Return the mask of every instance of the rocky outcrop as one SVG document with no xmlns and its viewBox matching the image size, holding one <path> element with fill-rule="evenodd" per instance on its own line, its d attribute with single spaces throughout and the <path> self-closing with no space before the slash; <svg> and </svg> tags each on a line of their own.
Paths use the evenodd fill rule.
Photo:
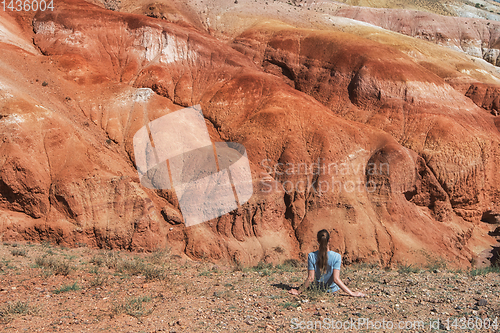
<svg viewBox="0 0 500 333">
<path fill-rule="evenodd" d="M 465 94 L 468 97 L 477 105 L 493 114 L 498 117 L 500 109 L 500 103 L 499 98 L 500 86 L 496 85 L 480 83 L 472 83 L 467 90 Z"/>
</svg>

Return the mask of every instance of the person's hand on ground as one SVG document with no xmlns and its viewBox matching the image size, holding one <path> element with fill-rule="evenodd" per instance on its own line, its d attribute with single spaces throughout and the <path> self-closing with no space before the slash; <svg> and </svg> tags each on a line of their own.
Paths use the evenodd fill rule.
<svg viewBox="0 0 500 333">
<path fill-rule="evenodd" d="M 290 289 L 292 290 L 289 290 L 289 293 L 293 295 L 299 295 L 299 294 L 298 290 L 294 289 Z"/>
<path fill-rule="evenodd" d="M 361 292 L 357 291 L 358 292 L 353 292 L 352 296 L 355 297 L 366 297 L 366 295 Z"/>
</svg>

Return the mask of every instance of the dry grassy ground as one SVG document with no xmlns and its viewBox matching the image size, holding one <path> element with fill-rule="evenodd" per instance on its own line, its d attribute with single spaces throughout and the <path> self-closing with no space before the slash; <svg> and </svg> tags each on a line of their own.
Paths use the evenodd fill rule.
<svg viewBox="0 0 500 333">
<path fill-rule="evenodd" d="M 398 325 L 426 325 L 406 332 L 426 332 L 440 320 L 442 330 L 448 319 L 451 331 L 461 331 L 460 325 L 500 321 L 499 293 L 500 283 L 499 269 L 491 268 L 463 271 L 447 270 L 441 262 L 430 262 L 427 267 L 402 266 L 391 270 L 360 264 L 342 268 L 341 277 L 352 289 L 364 291 L 369 298 L 351 298 L 341 292 L 332 295 L 316 290 L 309 290 L 299 297 L 288 294 L 289 288 L 299 286 L 305 275 L 305 264 L 292 261 L 277 266 L 262 264 L 252 268 L 222 266 L 204 262 L 195 262 L 172 255 L 165 250 L 149 254 L 140 254 L 84 248 L 68 249 L 49 245 L 2 243 L 0 247 L 0 331 L 5 332 L 229 332 L 309 332 L 321 328 L 329 332 L 327 325 L 351 320 L 355 323 L 392 323 L 393 328 L 379 331 L 399 332 Z M 334 331 L 368 331 L 365 326 L 353 326 L 349 323 L 347 329 Z M 500 332 L 499 327 L 474 331 Z"/>
</svg>

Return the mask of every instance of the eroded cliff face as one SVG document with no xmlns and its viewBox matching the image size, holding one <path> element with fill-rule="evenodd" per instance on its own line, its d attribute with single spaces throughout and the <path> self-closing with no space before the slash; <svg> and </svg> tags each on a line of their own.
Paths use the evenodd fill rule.
<svg viewBox="0 0 500 333">
<path fill-rule="evenodd" d="M 500 65 L 500 22 L 482 19 L 448 16 L 402 9 L 390 9 L 358 7 L 339 8 L 335 13 L 336 15 L 372 24 L 379 27 L 428 41 L 454 49 L 485 60 L 495 65 Z"/>
<path fill-rule="evenodd" d="M 248 55 L 266 71 L 281 77 L 292 86 L 310 95 L 330 108 L 335 114 L 384 130 L 406 148 L 416 153 L 420 158 L 416 163 L 422 172 L 432 174 L 431 180 L 421 180 L 420 184 L 411 184 L 404 192 L 406 199 L 416 205 L 428 207 L 436 220 L 445 221 L 455 214 L 470 222 L 479 223 L 484 213 L 497 205 L 499 192 L 496 186 L 490 186 L 499 180 L 496 166 L 499 156 L 499 139 L 494 117 L 478 107 L 473 102 L 451 87 L 446 82 L 399 51 L 352 35 L 339 32 L 327 34 L 280 25 L 264 24 L 248 30 L 233 41 L 233 47 Z M 426 183 L 426 195 L 417 194 L 422 183 Z M 491 109 L 494 102 L 482 106 Z"/>
<path fill-rule="evenodd" d="M 436 75 L 396 49 L 351 34 L 302 30 L 280 25 L 260 25 L 245 32 L 229 46 L 208 35 L 193 19 L 175 23 L 139 15 L 112 12 L 81 1 L 62 2 L 54 11 L 13 18 L 9 30 L 17 39 L 3 37 L 1 64 L 1 133 L 0 202 L 3 239 L 49 240 L 68 245 L 83 243 L 101 247 L 148 251 L 164 245 L 195 258 L 237 261 L 246 265 L 295 257 L 314 249 L 316 231 L 325 228 L 333 231 L 332 242 L 346 262 L 366 261 L 390 264 L 401 262 L 424 263 L 436 254 L 457 265 L 468 265 L 478 252 L 494 243 L 481 219 L 486 211 L 498 211 L 498 130 L 492 116 Z M 234 212 L 198 225 L 185 227 L 174 190 L 151 190 L 142 186 L 136 173 L 133 136 L 142 127 L 163 115 L 197 104 L 201 106 L 212 141 L 230 141 L 245 145 L 250 162 L 254 191 L 252 198 Z M 27 21 L 32 24 L 33 32 L 22 28 Z"/>
</svg>

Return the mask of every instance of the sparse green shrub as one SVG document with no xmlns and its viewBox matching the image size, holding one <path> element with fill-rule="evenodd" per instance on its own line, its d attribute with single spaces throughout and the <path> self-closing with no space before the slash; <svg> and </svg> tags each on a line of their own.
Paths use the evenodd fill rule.
<svg viewBox="0 0 500 333">
<path fill-rule="evenodd" d="M 441 258 L 432 258 L 428 257 L 427 260 L 427 264 L 426 266 L 427 270 L 431 271 L 442 270 L 446 269 L 447 265 L 445 261 Z"/>
<path fill-rule="evenodd" d="M 355 262 L 349 266 L 354 270 L 363 270 L 374 269 L 378 269 L 380 268 L 380 264 L 379 263 L 367 262 Z"/>
<path fill-rule="evenodd" d="M 273 272 L 273 264 L 271 263 L 267 263 L 260 261 L 257 265 L 252 268 L 253 271 L 259 272 L 260 275 L 265 276 L 270 276 Z"/>
<path fill-rule="evenodd" d="M 200 274 L 199 272 L 199 276 L 211 276 L 212 273 L 210 271 L 206 270 L 204 272 L 203 270 Z"/>
<path fill-rule="evenodd" d="M 286 265 L 296 268 L 300 268 L 302 265 L 300 261 L 296 259 L 286 259 L 283 264 Z"/>
<path fill-rule="evenodd" d="M 105 260 L 106 266 L 110 269 L 115 269 L 117 266 L 120 259 L 120 257 L 118 253 L 114 251 L 108 251 L 105 255 Z"/>
<path fill-rule="evenodd" d="M 90 263 L 100 267 L 105 265 L 106 266 L 110 269 L 115 269 L 120 259 L 119 254 L 114 251 L 107 251 L 91 258 Z"/>
<path fill-rule="evenodd" d="M 233 272 L 242 271 L 246 270 L 245 269 L 245 267 L 241 264 L 242 263 L 236 260 L 235 262 L 235 266 L 233 268 Z"/>
<path fill-rule="evenodd" d="M 136 257 L 131 260 L 122 260 L 117 263 L 116 268 L 118 272 L 133 275 L 142 275 L 148 280 L 165 280 L 167 277 L 166 270 L 164 267 L 160 267 L 145 263 L 143 259 Z"/>
<path fill-rule="evenodd" d="M 292 302 L 286 301 L 288 302 L 280 303 L 280 306 L 284 307 L 285 309 L 296 308 L 300 305 L 299 304 L 294 302 Z"/>
<path fill-rule="evenodd" d="M 158 249 L 149 255 L 147 259 L 152 263 L 161 265 L 168 261 L 171 251 L 170 253 L 170 248 L 165 248 L 161 249 Z"/>
<path fill-rule="evenodd" d="M 11 266 L 10 264 L 11 260 L 8 260 L 4 258 L 3 257 L 0 263 L 0 270 L 3 271 L 5 270 L 3 269 L 10 269 L 15 268 L 15 266 Z"/>
<path fill-rule="evenodd" d="M 58 289 L 56 289 L 53 291 L 56 295 L 57 294 L 70 291 L 77 291 L 81 289 L 80 286 L 78 286 L 77 282 L 72 283 L 74 284 L 69 285 L 65 285 Z"/>
<path fill-rule="evenodd" d="M 90 286 L 93 287 L 100 287 L 105 284 L 106 284 L 108 280 L 108 276 L 106 275 L 96 274 L 94 278 L 90 281 Z"/>
<path fill-rule="evenodd" d="M 53 245 L 49 242 L 47 241 L 42 241 L 41 245 L 42 245 L 43 248 L 48 249 L 46 248 L 51 248 L 52 246 Z"/>
<path fill-rule="evenodd" d="M 490 267 L 477 268 L 473 269 L 468 273 L 472 276 L 476 276 L 485 275 L 491 273 L 500 273 L 500 266 L 488 266 Z"/>
<path fill-rule="evenodd" d="M 308 298 L 312 300 L 316 300 L 323 296 L 325 296 L 325 294 L 327 291 L 327 289 L 317 283 L 311 283 L 309 287 L 305 290 L 305 294 Z"/>
<path fill-rule="evenodd" d="M 398 272 L 401 274 L 417 273 L 421 270 L 419 268 L 415 267 L 411 264 L 399 264 L 398 267 Z"/>
<path fill-rule="evenodd" d="M 90 263 L 95 264 L 93 265 L 99 266 L 99 267 L 104 265 L 105 261 L 105 259 L 101 256 L 93 256 L 90 261 Z"/>
<path fill-rule="evenodd" d="M 114 305 L 111 311 L 111 318 L 122 313 L 125 313 L 138 319 L 145 316 L 150 315 L 153 311 L 156 305 L 153 305 L 147 308 L 143 304 L 151 301 L 151 297 L 147 296 L 138 297 L 129 299 L 123 303 Z"/>
<path fill-rule="evenodd" d="M 155 267 L 150 265 L 146 265 L 144 268 L 142 273 L 145 277 L 146 281 L 155 280 L 163 281 L 167 279 L 167 275 L 166 270 L 162 267 Z"/>
<path fill-rule="evenodd" d="M 136 257 L 137 258 L 135 258 L 131 260 L 122 260 L 117 263 L 116 269 L 121 273 L 126 273 L 132 275 L 140 275 L 143 271 L 146 265 L 145 264 L 142 260 Z"/>
<path fill-rule="evenodd" d="M 49 257 L 43 256 L 35 259 L 35 262 L 38 267 L 46 268 L 47 269 L 54 274 L 59 275 L 67 276 L 71 272 L 71 268 L 68 262 L 67 262 L 60 258 L 56 257 Z"/>
<path fill-rule="evenodd" d="M 27 253 L 25 249 L 16 249 L 18 248 L 11 250 L 11 254 L 14 256 L 22 256 L 26 257 L 27 255 Z"/>
<path fill-rule="evenodd" d="M 89 271 L 89 273 L 94 274 L 94 278 L 90 281 L 90 286 L 93 287 L 99 287 L 103 285 L 107 282 L 108 278 L 108 274 L 103 274 L 102 271 L 101 273 L 97 267 L 92 267 Z"/>
<path fill-rule="evenodd" d="M 294 272 L 298 271 L 301 265 L 300 261 L 299 261 L 295 259 L 287 259 L 281 264 L 279 264 L 275 266 L 276 270 L 283 272 Z"/>
<path fill-rule="evenodd" d="M 25 315 L 37 313 L 38 309 L 37 308 L 30 306 L 28 302 L 18 301 L 16 302 L 7 302 L 0 310 L 0 321 L 6 322 L 10 322 L 15 316 L 20 315 Z"/>
<path fill-rule="evenodd" d="M 222 291 L 218 291 L 214 292 L 214 297 L 226 299 L 230 299 L 230 298 L 234 297 L 234 293 L 233 291 L 234 287 L 230 288 L 232 289 Z"/>
<path fill-rule="evenodd" d="M 91 274 L 99 274 L 100 272 L 98 267 L 91 267 L 88 272 Z"/>
<path fill-rule="evenodd" d="M 266 263 L 261 261 L 261 262 L 258 263 L 256 267 L 255 265 L 253 269 L 256 271 L 261 271 L 265 269 L 271 269 L 273 268 L 273 264 L 271 263 Z"/>
<path fill-rule="evenodd" d="M 21 315 L 26 314 L 30 311 L 30 307 L 28 302 L 16 301 L 18 302 L 8 302 L 6 306 L 5 307 L 6 312 L 12 314 L 16 314 Z"/>
</svg>

